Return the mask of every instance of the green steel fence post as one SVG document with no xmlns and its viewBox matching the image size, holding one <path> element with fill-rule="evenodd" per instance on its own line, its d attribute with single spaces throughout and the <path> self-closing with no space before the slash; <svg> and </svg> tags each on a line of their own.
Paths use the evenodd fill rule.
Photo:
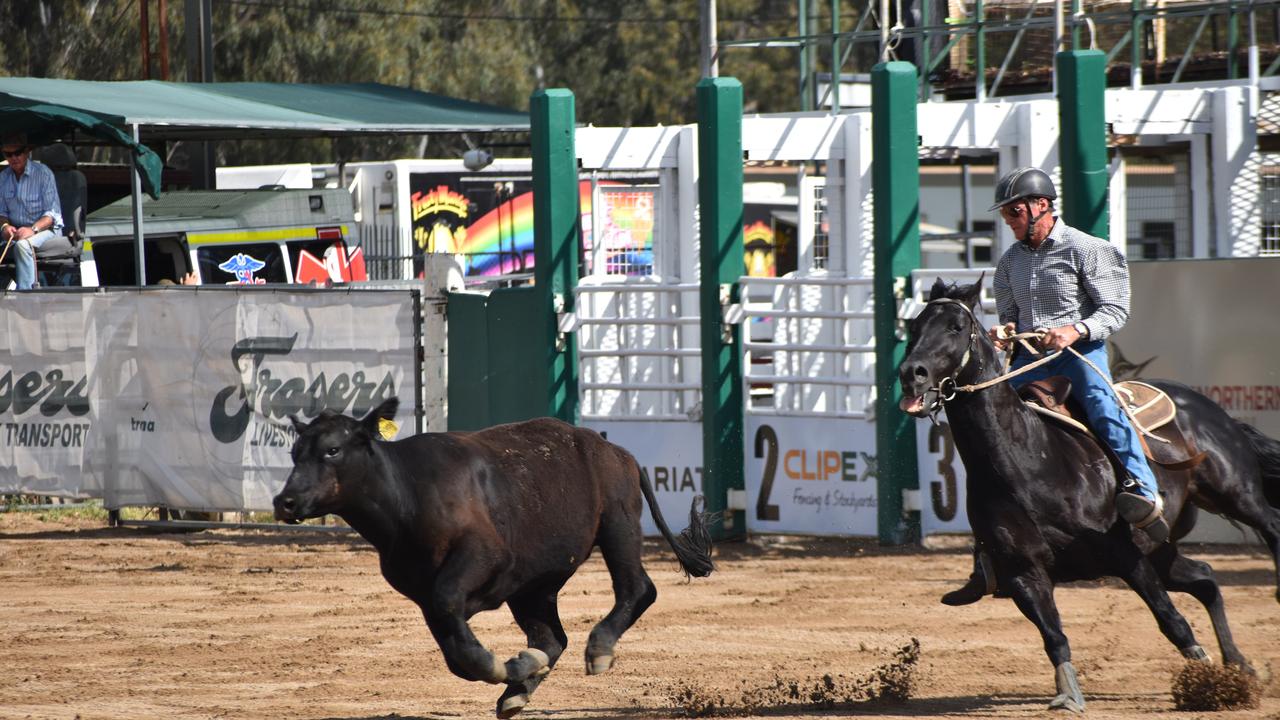
<svg viewBox="0 0 1280 720">
<path fill-rule="evenodd" d="M 1229 0 L 1227 4 L 1227 38 L 1228 60 L 1228 79 L 1234 80 L 1240 78 L 1239 55 L 1241 34 L 1239 30 L 1239 16 L 1236 11 L 1236 0 Z"/>
<path fill-rule="evenodd" d="M 724 511 L 723 522 L 712 530 L 716 540 L 745 536 L 745 513 L 727 509 L 730 490 L 744 490 L 744 461 L 743 386 L 740 326 L 725 323 L 724 309 L 727 305 L 739 303 L 739 278 L 745 274 L 743 220 L 742 84 L 732 77 L 705 78 L 697 84 L 700 239 L 700 307 L 702 387 L 703 491 L 709 512 Z"/>
<path fill-rule="evenodd" d="M 1105 119 L 1105 81 L 1106 61 L 1104 53 L 1094 50 L 1077 50 L 1058 53 L 1059 73 L 1060 151 L 1063 219 L 1070 225 L 1101 238 L 1109 238 L 1108 183 L 1109 179 Z"/>
<path fill-rule="evenodd" d="M 557 314 L 573 312 L 580 242 L 578 219 L 579 212 L 578 169 L 574 146 L 575 118 L 574 96 L 568 89 L 547 89 L 534 92 L 530 102 L 534 213 L 535 286 L 538 304 L 545 316 L 539 322 L 545 332 L 547 415 L 576 424 L 578 411 L 577 354 L 574 333 L 559 333 Z"/>
<path fill-rule="evenodd" d="M 910 63 L 896 61 L 877 64 L 872 71 L 872 176 L 874 199 L 874 299 L 877 397 L 875 409 L 877 443 L 878 533 L 881 544 L 905 544 L 919 539 L 919 513 L 905 510 L 904 490 L 918 489 L 919 482 L 916 453 L 914 420 L 900 410 L 901 390 L 897 378 L 897 368 L 905 356 L 905 339 L 899 335 L 898 300 L 910 292 L 910 273 L 920 266 L 919 219 L 919 141 L 917 133 L 916 68 Z"/>
</svg>

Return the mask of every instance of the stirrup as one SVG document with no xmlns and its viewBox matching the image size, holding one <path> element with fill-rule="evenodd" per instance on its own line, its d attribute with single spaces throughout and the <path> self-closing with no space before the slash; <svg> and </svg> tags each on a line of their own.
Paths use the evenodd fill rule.
<svg viewBox="0 0 1280 720">
<path fill-rule="evenodd" d="M 1116 505 L 1117 511 L 1121 518 L 1136 528 L 1144 531 L 1153 542 L 1162 543 L 1166 541 L 1171 531 L 1162 513 L 1162 509 L 1159 502 L 1130 491 L 1125 491 L 1118 494 L 1116 498 Z"/>
</svg>

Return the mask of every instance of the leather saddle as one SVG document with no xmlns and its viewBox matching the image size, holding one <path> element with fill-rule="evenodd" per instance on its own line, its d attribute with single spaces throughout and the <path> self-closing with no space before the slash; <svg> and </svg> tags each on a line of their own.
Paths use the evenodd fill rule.
<svg viewBox="0 0 1280 720">
<path fill-rule="evenodd" d="M 1169 424 L 1176 417 L 1177 409 L 1171 398 L 1162 390 L 1146 383 L 1131 380 L 1114 383 L 1120 399 L 1136 423 L 1146 456 L 1152 461 L 1166 468 L 1178 470 L 1195 468 L 1207 455 L 1198 452 L 1186 442 L 1174 425 L 1175 443 L 1189 451 L 1190 459 L 1173 462 L 1166 462 L 1154 458 L 1144 435 Z M 1064 376 L 1054 376 L 1026 384 L 1019 389 L 1019 395 L 1031 409 L 1052 420 L 1093 436 L 1083 412 L 1075 402 L 1070 400 L 1071 382 Z"/>
</svg>

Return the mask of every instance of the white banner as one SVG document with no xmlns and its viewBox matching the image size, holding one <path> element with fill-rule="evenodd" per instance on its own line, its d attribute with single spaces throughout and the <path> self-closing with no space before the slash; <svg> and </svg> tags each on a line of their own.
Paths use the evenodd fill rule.
<svg viewBox="0 0 1280 720">
<path fill-rule="evenodd" d="M 822 535 L 877 536 L 876 434 L 874 424 L 863 420 L 811 417 L 756 416 L 748 414 L 745 420 L 747 513 L 747 528 L 753 532 Z"/>
<path fill-rule="evenodd" d="M 695 495 L 703 494 L 703 470 L 702 427 L 699 423 L 650 421 L 607 421 L 591 420 L 582 424 L 601 433 L 610 441 L 626 449 L 635 456 L 643 472 L 651 481 L 662 514 L 671 530 L 677 533 L 686 527 L 691 503 Z M 656 536 L 658 532 L 646 503 L 642 518 L 642 531 L 647 536 Z"/>
<path fill-rule="evenodd" d="M 6 328 L 8 339 L 0 353 L 9 373 L 0 378 L 0 395 L 22 400 L 0 407 L 0 419 L 8 431 L 0 449 L 14 460 L 0 471 L 0 491 L 102 497 L 109 508 L 142 503 L 197 510 L 266 510 L 292 465 L 289 454 L 294 434 L 289 415 L 310 421 L 325 409 L 361 416 L 387 397 L 400 396 L 402 435 L 413 431 L 416 402 L 413 294 L 401 291 L 319 292 L 202 289 L 71 295 L 9 296 Z M 44 401 L 35 407 L 27 398 L 39 393 Z"/>
</svg>

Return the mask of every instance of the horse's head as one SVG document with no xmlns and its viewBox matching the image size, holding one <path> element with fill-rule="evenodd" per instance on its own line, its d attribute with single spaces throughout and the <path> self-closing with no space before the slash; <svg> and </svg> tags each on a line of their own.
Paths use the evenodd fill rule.
<svg viewBox="0 0 1280 720">
<path fill-rule="evenodd" d="M 926 392 L 941 389 L 946 392 L 945 383 L 953 384 L 987 343 L 984 330 L 976 316 L 983 279 L 971 285 L 960 286 L 944 283 L 940 277 L 931 288 L 929 300 L 924 308 L 909 324 L 907 355 L 898 368 L 903 397 L 900 406 L 903 411 L 918 417 L 926 416 L 930 409 L 924 399 Z"/>
<path fill-rule="evenodd" d="M 298 436 L 291 451 L 294 466 L 282 490 L 273 500 L 276 519 L 291 523 L 332 513 L 340 513 L 346 502 L 345 494 L 359 494 L 368 491 L 359 485 L 368 475 L 373 462 L 373 445 L 379 437 L 380 420 L 393 418 L 398 407 L 398 399 L 392 398 L 385 401 L 360 420 L 326 410 L 310 424 L 292 418 Z"/>
</svg>

